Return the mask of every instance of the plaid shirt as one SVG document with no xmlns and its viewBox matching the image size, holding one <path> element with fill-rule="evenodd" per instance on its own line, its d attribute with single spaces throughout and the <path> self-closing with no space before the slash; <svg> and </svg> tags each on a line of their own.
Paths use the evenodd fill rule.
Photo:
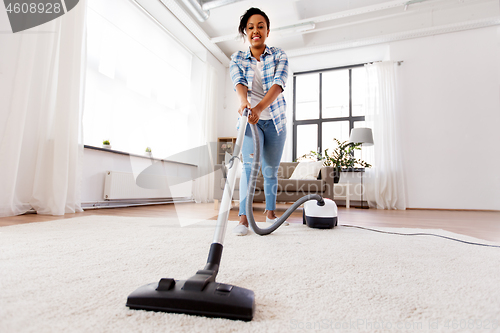
<svg viewBox="0 0 500 333">
<path fill-rule="evenodd" d="M 267 45 L 261 57 L 263 64 L 262 81 L 265 95 L 273 85 L 277 84 L 284 90 L 288 74 L 288 59 L 286 54 L 282 49 L 275 47 L 268 47 Z M 236 88 L 237 84 L 242 84 L 248 88 L 248 99 L 251 99 L 252 89 L 252 83 L 254 76 L 254 72 L 250 64 L 256 65 L 257 60 L 253 58 L 249 48 L 246 52 L 240 51 L 235 52 L 231 57 L 230 68 L 230 73 L 234 88 Z M 283 128 L 286 123 L 286 103 L 282 92 L 269 107 L 269 110 L 278 134 L 282 132 Z"/>
</svg>

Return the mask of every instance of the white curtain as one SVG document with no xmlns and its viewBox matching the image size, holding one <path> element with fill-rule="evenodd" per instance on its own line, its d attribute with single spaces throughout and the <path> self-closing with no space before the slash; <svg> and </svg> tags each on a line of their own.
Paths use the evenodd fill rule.
<svg viewBox="0 0 500 333">
<path fill-rule="evenodd" d="M 83 145 L 81 124 L 85 55 L 85 32 L 86 0 L 81 0 L 76 7 L 61 17 L 25 32 L 0 34 L 0 92 L 0 198 L 0 216 L 20 215 L 33 208 L 40 214 L 59 215 L 81 211 L 80 192 L 81 184 Z"/>
<path fill-rule="evenodd" d="M 366 127 L 373 129 L 374 145 L 370 147 L 363 147 L 363 154 L 369 154 L 368 160 L 374 167 L 366 169 L 364 179 L 368 204 L 379 209 L 406 209 L 406 201 L 402 160 L 401 142 L 399 133 L 398 112 L 401 112 L 397 107 L 397 62 L 386 61 L 366 65 L 368 83 L 367 88 Z"/>
<path fill-rule="evenodd" d="M 210 150 L 215 147 L 215 143 L 217 139 L 216 114 L 217 88 L 217 74 L 214 68 L 210 64 L 206 63 L 201 89 L 200 127 L 199 146 L 204 146 L 208 148 L 200 150 L 198 166 L 197 170 L 198 174 L 193 185 L 193 194 L 196 203 L 205 203 L 213 201 L 214 185 L 214 176 L 213 169 L 216 156 L 216 149 Z"/>
</svg>

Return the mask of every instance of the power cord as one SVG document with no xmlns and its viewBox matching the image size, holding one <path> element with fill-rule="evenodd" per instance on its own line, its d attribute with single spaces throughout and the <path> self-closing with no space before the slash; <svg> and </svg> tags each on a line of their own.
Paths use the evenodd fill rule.
<svg viewBox="0 0 500 333">
<path fill-rule="evenodd" d="M 398 235 L 409 236 L 433 236 L 442 238 L 459 242 L 472 245 L 476 245 L 480 246 L 491 247 L 500 248 L 500 246 L 494 245 L 489 245 L 487 244 L 470 242 L 450 237 L 435 234 L 427 233 L 410 233 L 412 234 L 403 233 L 391 232 L 378 230 L 364 227 L 349 225 L 339 225 L 340 226 L 354 228 L 362 229 L 376 232 L 381 233 Z"/>
</svg>

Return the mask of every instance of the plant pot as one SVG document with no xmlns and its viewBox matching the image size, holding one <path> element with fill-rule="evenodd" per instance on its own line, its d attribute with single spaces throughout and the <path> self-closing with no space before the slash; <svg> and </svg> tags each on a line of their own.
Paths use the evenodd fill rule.
<svg viewBox="0 0 500 333">
<path fill-rule="evenodd" d="M 333 175 L 333 179 L 335 184 L 339 183 L 340 179 L 341 171 L 341 169 L 336 168 L 335 170 L 334 168 Z"/>
<path fill-rule="evenodd" d="M 103 148 L 107 149 L 111 149 L 111 145 L 107 145 L 103 144 L 102 147 Z"/>
</svg>

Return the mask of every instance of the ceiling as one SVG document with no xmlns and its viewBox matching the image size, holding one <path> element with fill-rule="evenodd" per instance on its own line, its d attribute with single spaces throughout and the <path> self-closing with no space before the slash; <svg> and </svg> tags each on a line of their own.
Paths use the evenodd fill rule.
<svg viewBox="0 0 500 333">
<path fill-rule="evenodd" d="M 498 0 L 409 0 L 403 1 L 369 0 L 210 0 L 160 0 L 221 62 L 226 63 L 233 52 L 248 48 L 248 42 L 236 37 L 240 17 L 249 7 L 259 7 L 270 17 L 270 34 L 266 44 L 283 48 L 289 56 L 296 56 L 353 47 L 477 28 L 496 25 L 500 25 L 500 6 Z M 201 11 L 202 5 L 217 5 L 221 3 L 229 3 L 209 10 L 207 19 L 202 23 L 188 7 L 189 2 L 196 4 Z"/>
</svg>

